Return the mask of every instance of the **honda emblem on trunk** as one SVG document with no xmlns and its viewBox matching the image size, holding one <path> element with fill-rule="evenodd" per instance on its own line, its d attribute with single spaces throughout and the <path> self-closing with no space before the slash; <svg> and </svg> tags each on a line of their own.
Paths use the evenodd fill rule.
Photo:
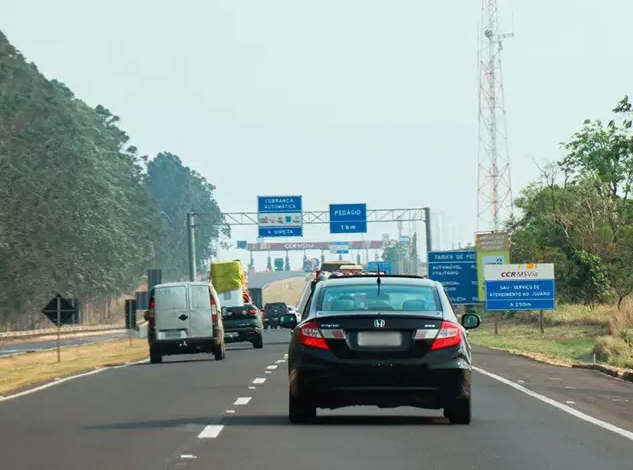
<svg viewBox="0 0 633 470">
<path fill-rule="evenodd" d="M 376 319 L 375 321 L 374 319 L 374 326 L 377 328 L 384 328 L 386 324 L 385 320 L 380 319 Z"/>
</svg>

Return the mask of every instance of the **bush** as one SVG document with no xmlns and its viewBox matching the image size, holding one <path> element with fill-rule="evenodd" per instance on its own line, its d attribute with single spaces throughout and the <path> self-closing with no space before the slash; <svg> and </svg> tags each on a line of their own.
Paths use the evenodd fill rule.
<svg viewBox="0 0 633 470">
<path fill-rule="evenodd" d="M 615 336 L 619 336 L 620 332 L 624 330 L 633 329 L 633 309 L 629 307 L 618 310 L 614 310 L 611 314 L 609 318 L 609 334 Z"/>
<path fill-rule="evenodd" d="M 598 360 L 606 362 L 610 362 L 615 359 L 630 356 L 633 350 L 629 344 L 623 339 L 619 337 L 606 336 L 597 338 L 595 345 L 594 344 L 593 352 Z"/>
<path fill-rule="evenodd" d="M 629 346 L 633 346 L 633 328 L 628 328 L 620 331 L 620 336 Z"/>
</svg>

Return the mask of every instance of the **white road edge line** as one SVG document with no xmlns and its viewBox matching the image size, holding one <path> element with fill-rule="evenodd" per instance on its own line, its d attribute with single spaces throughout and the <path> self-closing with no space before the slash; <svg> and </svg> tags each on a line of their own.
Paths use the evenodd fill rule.
<svg viewBox="0 0 633 470">
<path fill-rule="evenodd" d="M 225 425 L 207 425 L 200 433 L 197 437 L 201 439 L 204 438 L 217 438 L 220 433 L 223 429 Z"/>
<path fill-rule="evenodd" d="M 256 378 L 251 382 L 254 384 L 261 384 L 265 383 L 267 379 L 265 378 Z"/>
<path fill-rule="evenodd" d="M 249 403 L 251 399 L 251 397 L 238 397 L 234 403 L 234 405 L 245 405 Z"/>
<path fill-rule="evenodd" d="M 57 378 L 46 384 L 11 395 L 5 396 L 0 398 L 0 402 L 2 402 L 28 395 L 60 384 L 71 380 L 89 376 L 108 370 L 130 366 L 149 362 L 149 359 L 133 362 L 132 362 L 119 366 L 111 366 L 95 369 L 88 372 L 73 375 L 63 378 Z"/>
<path fill-rule="evenodd" d="M 267 366 L 267 369 L 272 370 L 276 369 L 277 367 L 278 369 L 278 365 L 271 365 Z"/>
<path fill-rule="evenodd" d="M 621 428 L 581 412 L 571 407 L 544 396 L 500 376 L 473 366 L 473 370 L 505 384 L 532 397 L 550 405 L 578 418 L 615 433 L 630 440 L 633 440 L 633 432 Z"/>
</svg>

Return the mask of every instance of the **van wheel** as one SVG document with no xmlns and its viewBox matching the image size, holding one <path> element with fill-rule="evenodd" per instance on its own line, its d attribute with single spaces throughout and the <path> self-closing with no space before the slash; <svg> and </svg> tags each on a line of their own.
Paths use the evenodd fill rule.
<svg viewBox="0 0 633 470">
<path fill-rule="evenodd" d="M 160 351 L 157 346 L 150 345 L 149 351 L 150 359 L 150 363 L 153 364 L 158 364 L 162 363 L 162 355 Z"/>
<path fill-rule="evenodd" d="M 263 338 L 261 334 L 260 334 L 256 336 L 253 341 L 253 347 L 256 349 L 262 349 L 263 347 Z"/>
<path fill-rule="evenodd" d="M 222 360 L 226 359 L 226 349 L 225 344 L 223 341 L 221 345 L 217 347 L 214 353 L 215 360 Z"/>
</svg>

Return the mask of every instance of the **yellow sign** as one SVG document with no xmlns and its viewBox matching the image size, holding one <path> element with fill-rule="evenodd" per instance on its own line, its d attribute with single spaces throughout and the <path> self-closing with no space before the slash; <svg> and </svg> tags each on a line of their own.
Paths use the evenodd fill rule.
<svg viewBox="0 0 633 470">
<path fill-rule="evenodd" d="M 477 271 L 478 287 L 478 298 L 480 302 L 485 302 L 485 289 L 484 270 L 482 266 L 492 264 L 510 264 L 510 248 L 509 235 L 504 232 L 491 232 L 489 233 L 482 233 L 476 234 Z"/>
</svg>

